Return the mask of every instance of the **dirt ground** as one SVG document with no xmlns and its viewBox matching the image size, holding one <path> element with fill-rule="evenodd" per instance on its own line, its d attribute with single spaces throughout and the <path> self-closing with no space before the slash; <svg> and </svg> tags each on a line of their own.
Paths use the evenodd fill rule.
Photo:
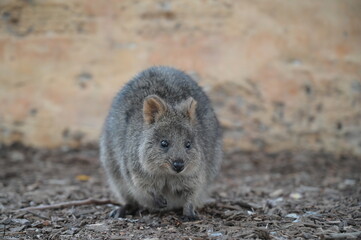
<svg viewBox="0 0 361 240">
<path fill-rule="evenodd" d="M 234 152 L 225 154 L 221 174 L 213 186 L 214 190 L 212 197 L 204 208 L 199 210 L 201 220 L 193 222 L 183 222 L 179 212 L 159 213 L 150 213 L 144 210 L 136 215 L 121 219 L 109 219 L 108 215 L 116 206 L 111 204 L 92 204 L 51 209 L 17 211 L 28 206 L 48 205 L 91 198 L 113 200 L 98 160 L 98 148 L 88 145 L 79 150 L 64 149 L 50 150 L 33 149 L 20 146 L 1 146 L 0 153 L 0 238 L 7 239 L 190 239 L 361 239 L 361 159 L 350 156 L 335 156 L 326 154 L 303 152 L 292 153 L 284 152 L 275 154 Z"/>
</svg>

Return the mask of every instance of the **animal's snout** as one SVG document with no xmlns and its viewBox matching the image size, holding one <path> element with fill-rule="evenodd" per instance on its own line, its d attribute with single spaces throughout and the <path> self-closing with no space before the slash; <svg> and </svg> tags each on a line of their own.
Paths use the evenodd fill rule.
<svg viewBox="0 0 361 240">
<path fill-rule="evenodd" d="M 184 161 L 182 160 L 176 160 L 172 162 L 172 166 L 174 170 L 178 173 L 182 171 L 184 168 Z"/>
</svg>

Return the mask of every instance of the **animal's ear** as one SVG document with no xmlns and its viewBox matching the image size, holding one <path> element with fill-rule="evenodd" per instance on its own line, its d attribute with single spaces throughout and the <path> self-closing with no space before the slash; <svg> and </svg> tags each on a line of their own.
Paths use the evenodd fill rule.
<svg viewBox="0 0 361 240">
<path fill-rule="evenodd" d="M 188 99 L 180 103 L 180 107 L 181 111 L 183 111 L 193 124 L 194 123 L 196 122 L 196 113 L 197 101 L 195 100 L 191 97 L 188 98 Z"/>
<path fill-rule="evenodd" d="M 165 113 L 167 109 L 167 105 L 164 101 L 164 100 L 159 97 L 155 95 L 151 95 L 147 97 L 146 97 L 143 104 L 143 114 L 144 120 L 147 124 L 151 124 L 155 122 Z"/>
</svg>

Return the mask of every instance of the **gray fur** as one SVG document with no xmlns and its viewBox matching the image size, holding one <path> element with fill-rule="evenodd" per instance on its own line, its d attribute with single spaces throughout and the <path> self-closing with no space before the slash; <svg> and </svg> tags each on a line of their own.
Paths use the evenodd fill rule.
<svg viewBox="0 0 361 240">
<path fill-rule="evenodd" d="M 209 184 L 218 173 L 222 156 L 220 128 L 216 117 L 208 98 L 196 82 L 183 72 L 169 67 L 152 67 L 142 72 L 136 76 L 121 89 L 114 99 L 110 110 L 105 122 L 100 141 L 100 157 L 113 192 L 128 205 L 145 207 L 151 210 L 167 210 L 179 208 L 183 208 L 183 214 L 188 217 L 196 217 L 194 208 L 201 207 Z M 145 121 L 145 105 L 149 98 L 156 99 L 156 103 L 163 103 L 166 110 L 155 117 L 153 122 L 149 123 Z M 171 164 L 178 159 L 184 160 L 184 170 L 178 173 L 172 169 Z M 169 141 L 169 147 L 165 149 L 161 147 L 160 142 L 165 139 Z M 185 146 L 186 141 L 191 141 L 191 146 L 188 150 Z M 191 104 L 196 109 L 192 117 Z"/>
</svg>

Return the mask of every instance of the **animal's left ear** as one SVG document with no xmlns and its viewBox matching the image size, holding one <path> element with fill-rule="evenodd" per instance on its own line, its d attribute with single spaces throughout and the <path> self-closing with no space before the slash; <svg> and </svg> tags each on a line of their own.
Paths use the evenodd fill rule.
<svg viewBox="0 0 361 240">
<path fill-rule="evenodd" d="M 180 107 L 181 111 L 183 111 L 193 124 L 194 123 L 196 122 L 196 113 L 197 101 L 195 100 L 191 97 L 188 98 L 188 99 L 180 103 Z"/>
</svg>

